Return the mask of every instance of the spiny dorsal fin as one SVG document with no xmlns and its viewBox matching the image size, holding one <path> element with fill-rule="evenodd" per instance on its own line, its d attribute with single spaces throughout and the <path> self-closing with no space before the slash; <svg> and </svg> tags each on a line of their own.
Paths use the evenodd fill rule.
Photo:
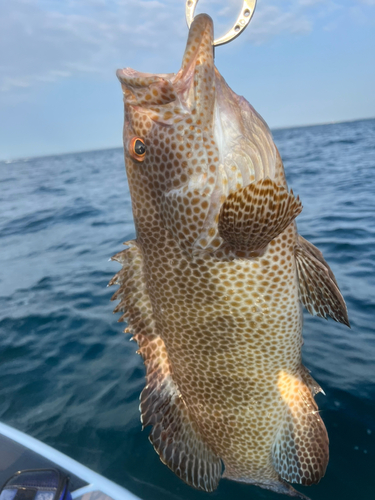
<svg viewBox="0 0 375 500">
<path fill-rule="evenodd" d="M 153 333 L 154 329 L 154 322 L 152 312 L 152 308 L 146 288 L 146 283 L 143 274 L 143 260 L 141 251 L 135 241 L 130 241 L 125 243 L 130 247 L 111 258 L 121 263 L 123 267 L 112 279 L 108 285 L 119 284 L 120 286 L 116 293 L 112 296 L 111 300 L 121 300 L 114 310 L 114 314 L 119 311 L 125 313 L 120 317 L 119 321 L 127 321 L 129 326 L 128 331 L 134 334 L 141 333 Z"/>
<path fill-rule="evenodd" d="M 334 276 L 330 268 L 324 259 L 322 254 L 316 247 L 299 235 L 295 250 L 295 254 L 298 273 L 301 301 L 310 313 L 324 318 L 328 315 L 338 322 L 345 324 L 350 327 L 346 305 L 344 300 L 338 287 Z"/>
<path fill-rule="evenodd" d="M 281 396 L 285 403 L 285 414 L 284 421 L 279 430 L 272 449 L 274 467 L 283 479 L 290 482 L 306 485 L 318 483 L 325 473 L 329 458 L 328 441 L 328 436 L 323 422 L 319 415 L 317 406 L 309 388 L 303 381 L 301 376 L 296 376 L 282 371 L 279 376 L 278 384 Z"/>
<path fill-rule="evenodd" d="M 138 353 L 143 357 L 146 368 L 146 385 L 141 395 L 140 407 L 143 426 L 153 425 L 149 438 L 162 461 L 177 475 L 188 484 L 198 489 L 209 491 L 216 489 L 221 476 L 222 468 L 221 461 L 204 441 L 197 426 L 191 417 L 171 373 L 169 360 L 165 344 L 158 334 L 153 317 L 152 308 L 143 273 L 143 259 L 141 251 L 135 242 L 128 242 L 129 248 L 111 258 L 122 263 L 123 267 L 110 282 L 110 286 L 119 283 L 120 287 L 111 300 L 121 299 L 115 310 L 125 312 L 119 320 L 127 320 L 129 325 L 125 332 L 132 333 L 139 346 Z"/>
<path fill-rule="evenodd" d="M 230 194 L 222 205 L 218 224 L 220 236 L 236 250 L 241 252 L 262 250 L 292 222 L 302 210 L 302 205 L 299 198 L 295 198 L 291 190 L 290 194 L 284 187 L 279 186 L 269 178 L 264 178 Z"/>
</svg>

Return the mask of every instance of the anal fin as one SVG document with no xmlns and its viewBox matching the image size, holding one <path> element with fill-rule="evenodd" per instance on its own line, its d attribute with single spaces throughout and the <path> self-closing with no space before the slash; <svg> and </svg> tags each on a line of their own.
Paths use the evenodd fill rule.
<svg viewBox="0 0 375 500">
<path fill-rule="evenodd" d="M 218 225 L 219 233 L 223 240 L 236 250 L 242 252 L 262 250 L 267 246 L 269 242 L 283 232 L 302 210 L 302 205 L 298 197 L 294 198 L 293 191 L 289 192 L 283 187 L 278 185 L 268 177 L 250 184 L 228 195 L 221 208 Z"/>
<path fill-rule="evenodd" d="M 321 393 L 325 395 L 325 393 L 318 383 L 317 383 L 311 375 L 309 370 L 303 365 L 301 365 L 300 369 L 301 371 L 301 375 L 302 379 L 305 384 L 310 390 L 312 394 L 312 396 L 314 396 L 319 393 Z"/>
<path fill-rule="evenodd" d="M 285 403 L 285 415 L 284 420 L 277 434 L 272 450 L 274 467 L 282 479 L 294 483 L 309 485 L 316 483 L 324 476 L 329 457 L 328 440 L 327 432 L 310 389 L 303 380 L 305 373 L 296 376 L 282 371 L 279 376 L 278 386 L 282 398 Z"/>
<path fill-rule="evenodd" d="M 333 274 L 329 266 L 318 249 L 304 238 L 298 235 L 298 240 L 295 249 L 295 254 L 298 273 L 300 293 L 300 297 L 303 304 L 310 313 L 324 318 L 328 315 L 336 321 L 344 324 L 350 327 L 346 305 Z"/>
</svg>

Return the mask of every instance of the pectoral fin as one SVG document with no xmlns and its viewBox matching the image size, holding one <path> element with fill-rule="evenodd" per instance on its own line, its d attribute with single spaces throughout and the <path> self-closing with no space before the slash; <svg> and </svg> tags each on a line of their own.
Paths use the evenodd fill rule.
<svg viewBox="0 0 375 500">
<path fill-rule="evenodd" d="M 310 313 L 324 318 L 328 315 L 338 322 L 345 324 L 350 327 L 346 305 L 333 274 L 322 254 L 316 247 L 299 235 L 297 244 L 295 248 L 295 254 L 298 273 L 301 301 Z"/>
<path fill-rule="evenodd" d="M 284 187 L 278 186 L 272 179 L 266 178 L 250 184 L 230 194 L 222 205 L 218 224 L 220 236 L 236 250 L 245 252 L 249 251 L 262 250 L 292 222 L 302 210 L 302 205 L 298 197 L 294 197 L 293 192 L 288 192 Z"/>
</svg>

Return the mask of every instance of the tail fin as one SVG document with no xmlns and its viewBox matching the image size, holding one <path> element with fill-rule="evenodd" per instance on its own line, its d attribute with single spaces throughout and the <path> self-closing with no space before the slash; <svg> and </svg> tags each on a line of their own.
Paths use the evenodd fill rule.
<svg viewBox="0 0 375 500">
<path fill-rule="evenodd" d="M 300 492 L 296 490 L 290 485 L 281 479 L 269 480 L 265 480 L 261 482 L 250 480 L 252 479 L 238 477 L 235 472 L 232 473 L 230 469 L 226 466 L 223 476 L 222 475 L 223 479 L 230 479 L 238 482 L 242 482 L 250 484 L 265 489 L 278 493 L 303 500 L 309 500 L 311 499 Z"/>
</svg>

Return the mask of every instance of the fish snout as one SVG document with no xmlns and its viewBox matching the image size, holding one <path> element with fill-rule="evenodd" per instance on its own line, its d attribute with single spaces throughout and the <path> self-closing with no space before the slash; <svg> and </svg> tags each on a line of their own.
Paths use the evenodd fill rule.
<svg viewBox="0 0 375 500">
<path fill-rule="evenodd" d="M 214 49 L 213 42 L 214 38 L 213 21 L 207 14 L 200 14 L 194 18 L 190 28 L 187 43 L 180 70 L 177 74 L 173 82 L 174 85 L 179 94 L 184 96 L 183 100 L 192 113 L 193 109 L 199 114 L 203 122 L 212 120 L 215 102 L 215 80 Z"/>
<path fill-rule="evenodd" d="M 200 14 L 195 17 L 191 25 L 181 67 L 181 71 L 185 70 L 192 64 L 205 64 L 213 69 L 214 65 L 214 48 L 213 44 L 214 36 L 213 22 L 210 16 L 206 14 Z"/>
</svg>

